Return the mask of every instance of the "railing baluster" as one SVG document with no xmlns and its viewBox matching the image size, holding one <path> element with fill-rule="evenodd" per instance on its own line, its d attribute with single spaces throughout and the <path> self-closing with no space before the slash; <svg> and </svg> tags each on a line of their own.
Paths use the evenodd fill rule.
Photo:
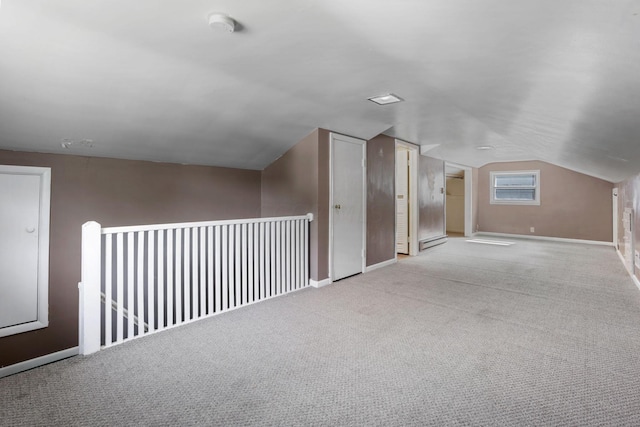
<svg viewBox="0 0 640 427">
<path fill-rule="evenodd" d="M 245 304 L 249 301 L 248 296 L 248 277 L 247 254 L 248 250 L 247 233 L 247 228 L 246 224 L 242 224 L 241 229 L 241 263 L 242 297 L 241 303 Z"/>
<path fill-rule="evenodd" d="M 287 292 L 290 292 L 292 289 L 292 281 L 293 265 L 291 257 L 291 249 L 292 227 L 292 221 L 286 221 L 286 242 L 285 240 L 286 248 L 286 267 L 285 267 L 287 282 Z"/>
<path fill-rule="evenodd" d="M 200 308 L 200 301 L 202 301 L 202 296 L 200 293 L 199 268 L 198 243 L 198 230 L 195 226 L 191 231 L 192 235 L 192 277 L 192 294 L 191 298 L 192 304 L 192 319 L 196 319 L 200 316 L 199 312 Z"/>
<path fill-rule="evenodd" d="M 276 279 L 276 274 L 277 268 L 276 259 L 276 223 L 270 223 L 270 262 L 269 262 L 271 277 L 269 296 L 273 296 L 276 295 L 276 288 L 277 284 Z"/>
<path fill-rule="evenodd" d="M 260 278 L 259 282 L 260 286 L 260 298 L 264 299 L 266 294 L 265 292 L 266 288 L 266 284 L 265 273 L 266 269 L 265 260 L 265 249 L 266 251 L 265 240 L 266 242 L 265 224 L 260 222 L 259 227 L 259 247 L 260 257 L 259 264 Z"/>
<path fill-rule="evenodd" d="M 303 279 L 304 277 L 303 285 L 308 287 L 310 274 L 309 273 L 310 256 L 309 255 L 309 222 L 305 220 L 304 233 L 304 237 L 302 242 L 303 248 L 304 257 L 303 270 Z"/>
<path fill-rule="evenodd" d="M 116 297 L 117 310 L 116 327 L 116 339 L 118 343 L 123 342 L 124 301 L 124 291 L 123 287 L 124 277 L 124 273 L 123 260 L 124 256 L 123 243 L 123 233 L 118 233 L 116 236 L 116 290 L 117 288 Z"/>
<path fill-rule="evenodd" d="M 214 281 L 215 295 L 215 313 L 222 311 L 222 304 L 221 289 L 222 285 L 221 280 L 221 232 L 221 226 L 215 226 L 214 232 L 215 236 L 215 242 L 214 246 L 215 250 L 215 277 Z"/>
<path fill-rule="evenodd" d="M 255 302 L 258 298 L 254 294 L 255 288 L 254 265 L 254 250 L 255 252 L 254 239 L 255 239 L 254 224 L 248 224 L 248 237 L 247 235 L 248 242 L 248 270 L 249 270 L 248 274 L 249 298 L 248 297 L 249 302 Z"/>
<path fill-rule="evenodd" d="M 226 225 L 221 226 L 222 234 L 222 246 L 221 250 L 222 254 L 222 311 L 226 311 L 229 307 L 228 300 L 229 302 L 228 287 L 228 253 L 231 246 L 229 245 L 228 238 L 229 230 L 230 226 Z"/>
<path fill-rule="evenodd" d="M 183 286 L 184 322 L 191 320 L 191 281 L 190 250 L 190 229 L 185 227 L 184 231 L 183 252 L 184 256 L 183 263 L 183 272 L 184 276 L 183 281 Z"/>
<path fill-rule="evenodd" d="M 183 322 L 183 291 L 184 287 L 182 278 L 183 278 L 182 272 L 183 264 L 182 250 L 183 246 L 182 237 L 182 229 L 176 229 L 175 246 L 175 265 L 174 269 L 175 275 L 175 302 L 176 312 L 175 323 L 179 324 Z"/>
<path fill-rule="evenodd" d="M 144 306 L 145 302 L 144 285 L 144 253 L 145 231 L 136 232 L 137 238 L 137 257 L 136 261 L 137 275 L 136 287 L 137 301 L 137 314 L 138 324 L 137 326 L 138 336 L 144 335 L 146 333 L 145 328 L 145 321 Z"/>
<path fill-rule="evenodd" d="M 165 230 L 159 230 L 158 232 L 157 257 L 158 255 L 157 264 L 157 301 L 158 299 L 157 308 L 157 328 L 162 330 L 165 326 L 164 321 L 165 318 L 164 313 L 165 312 L 164 305 L 164 299 L 165 295 L 164 290 L 164 254 L 166 249 L 164 243 L 164 238 Z"/>
<path fill-rule="evenodd" d="M 167 307 L 167 327 L 174 325 L 174 286 L 173 282 L 174 278 L 173 268 L 174 262 L 174 253 L 173 232 L 170 228 L 167 232 L 167 249 L 166 253 L 167 267 L 167 289 L 166 293 Z"/>
<path fill-rule="evenodd" d="M 134 305 L 134 232 L 128 232 L 127 235 L 127 310 L 128 316 L 127 323 L 128 327 L 127 334 L 127 338 L 130 339 L 134 336 L 134 312 L 135 314 Z"/>
<path fill-rule="evenodd" d="M 211 314 L 214 313 L 214 277 L 213 266 L 214 262 L 213 247 L 213 227 L 207 227 L 207 252 L 206 257 L 207 263 L 207 267 L 206 271 L 207 275 L 207 283 L 208 307 L 207 314 Z"/>
<path fill-rule="evenodd" d="M 147 300 L 148 332 L 155 330 L 155 264 L 154 260 L 155 244 L 155 231 L 149 231 L 148 238 L 148 250 L 147 255 L 148 259 L 147 284 L 148 295 Z"/>
<path fill-rule="evenodd" d="M 109 234 L 105 236 L 105 301 L 104 305 L 105 315 L 105 347 L 111 346 L 113 342 L 112 307 L 113 294 L 112 287 L 112 259 L 113 255 L 112 242 L 113 234 Z"/>
<path fill-rule="evenodd" d="M 235 234 L 234 245 L 235 249 L 234 268 L 235 272 L 234 277 L 235 288 L 234 295 L 234 308 L 242 304 L 241 295 L 242 297 L 241 282 L 241 251 L 242 247 L 241 236 L 241 226 L 237 224 L 234 228 L 235 228 Z"/>
<path fill-rule="evenodd" d="M 282 279 L 281 256 L 281 248 L 282 244 L 281 233 L 281 223 L 277 221 L 276 226 L 275 238 L 276 248 L 276 284 L 275 282 L 276 288 L 276 295 L 280 294 L 282 290 Z"/>
<path fill-rule="evenodd" d="M 199 227 L 199 258 L 200 290 L 200 317 L 204 317 L 206 314 L 206 305 L 207 301 L 206 292 L 206 236 L 206 229 L 203 227 Z"/>
</svg>

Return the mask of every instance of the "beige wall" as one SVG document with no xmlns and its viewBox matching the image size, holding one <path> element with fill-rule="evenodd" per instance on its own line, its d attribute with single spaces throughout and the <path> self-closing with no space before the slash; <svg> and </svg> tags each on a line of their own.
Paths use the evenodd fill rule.
<svg viewBox="0 0 640 427">
<path fill-rule="evenodd" d="M 420 241 L 427 240 L 431 238 L 443 236 L 445 233 L 445 209 L 444 205 L 445 199 L 444 189 L 445 185 L 444 164 L 442 160 L 420 155 L 418 158 L 418 199 L 419 211 L 418 238 Z"/>
<path fill-rule="evenodd" d="M 48 167 L 52 168 L 50 238 L 49 325 L 43 329 L 0 338 L 0 367 L 31 359 L 78 345 L 78 283 L 80 279 L 80 253 L 81 227 L 84 222 L 94 220 L 106 226 L 180 222 L 253 217 L 260 217 L 260 172 L 244 170 L 98 158 L 5 151 L 0 150 L 0 164 Z"/>
<path fill-rule="evenodd" d="M 478 178 L 478 214 L 479 231 L 542 236 L 612 242 L 612 205 L 611 192 L 614 184 L 603 180 L 539 161 L 527 162 L 497 163 L 488 164 L 479 169 Z M 490 171 L 516 171 L 518 170 L 540 170 L 540 206 L 522 205 L 490 205 Z M 535 233 L 530 233 L 530 227 L 535 227 Z"/>
<path fill-rule="evenodd" d="M 302 215 L 313 212 L 314 218 L 310 226 L 310 279 L 320 281 L 328 278 L 328 247 L 329 187 L 329 132 L 322 129 L 317 129 L 294 146 L 278 159 L 262 171 L 262 179 L 261 190 L 262 196 L 261 209 L 263 217 L 290 215 Z"/>
<path fill-rule="evenodd" d="M 366 263 L 368 267 L 395 258 L 395 139 L 384 135 L 380 135 L 367 142 L 367 245 L 366 252 L 367 256 Z"/>
<path fill-rule="evenodd" d="M 309 212 L 314 214 L 310 236 L 310 275 L 312 280 L 321 281 L 329 278 L 329 197 L 330 187 L 329 162 L 330 131 L 318 129 L 302 140 L 262 172 L 262 216 L 297 215 Z M 395 258 L 395 139 L 385 136 L 379 136 L 367 142 L 367 266 Z"/>
<path fill-rule="evenodd" d="M 282 156 L 262 171 L 261 194 L 262 192 L 261 213 L 263 217 L 298 215 L 312 213 L 315 217 L 310 226 L 310 277 L 314 280 L 318 280 L 318 259 L 320 250 L 318 246 L 319 198 L 319 131 L 315 130 L 289 150 Z"/>
</svg>

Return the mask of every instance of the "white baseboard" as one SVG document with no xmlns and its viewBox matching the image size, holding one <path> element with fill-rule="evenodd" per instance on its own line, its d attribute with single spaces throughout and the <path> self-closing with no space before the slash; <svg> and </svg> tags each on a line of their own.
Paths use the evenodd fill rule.
<svg viewBox="0 0 640 427">
<path fill-rule="evenodd" d="M 499 237 L 508 238 L 510 237 L 515 238 L 519 238 L 535 240 L 541 240 L 561 242 L 572 243 L 588 244 L 592 245 L 609 246 L 614 246 L 613 242 L 596 241 L 590 240 L 575 239 L 554 237 L 533 235 L 510 234 L 508 233 L 482 232 L 477 232 L 472 235 L 475 236 L 482 236 L 480 235 Z"/>
<path fill-rule="evenodd" d="M 621 252 L 617 249 L 616 248 L 616 253 L 617 253 L 625 269 L 628 273 L 632 279 L 634 283 L 638 288 L 640 291 L 640 281 L 633 273 L 633 272 L 628 269 L 624 257 Z"/>
<path fill-rule="evenodd" d="M 384 267 L 397 263 L 397 258 L 394 258 L 366 267 L 364 272 L 367 273 L 378 269 Z"/>
<path fill-rule="evenodd" d="M 60 351 L 43 356 L 0 368 L 0 378 L 1 378 L 31 369 L 50 363 L 78 355 L 78 346 Z"/>
<path fill-rule="evenodd" d="M 312 279 L 310 279 L 310 285 L 315 288 L 319 288 L 330 284 L 332 283 L 332 280 L 329 278 L 319 281 L 316 281 Z"/>
</svg>

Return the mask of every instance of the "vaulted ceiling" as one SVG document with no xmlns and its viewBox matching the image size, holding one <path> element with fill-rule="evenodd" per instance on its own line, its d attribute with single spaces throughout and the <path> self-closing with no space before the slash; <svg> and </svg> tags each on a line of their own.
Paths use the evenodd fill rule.
<svg viewBox="0 0 640 427">
<path fill-rule="evenodd" d="M 2 0 L 0 11 L 0 148 L 262 169 L 317 127 L 367 139 L 382 133 L 431 148 L 429 155 L 476 168 L 488 162 L 539 159 L 616 182 L 640 171 L 640 1 L 634 0 L 302 0 L 92 0 Z M 212 11 L 226 13 L 237 21 L 236 33 L 226 33 L 209 28 L 207 18 Z M 391 92 L 400 96 L 405 102 L 384 106 L 375 105 L 366 98 Z M 480 151 L 475 147 L 488 145 L 494 149 Z"/>
</svg>

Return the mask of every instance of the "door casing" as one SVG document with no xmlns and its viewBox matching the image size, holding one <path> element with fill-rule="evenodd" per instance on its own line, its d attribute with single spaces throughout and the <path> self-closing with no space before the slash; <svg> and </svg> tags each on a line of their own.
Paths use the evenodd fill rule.
<svg viewBox="0 0 640 427">
<path fill-rule="evenodd" d="M 367 192 L 366 183 L 366 141 L 334 133 L 330 133 L 330 138 L 329 159 L 330 157 L 329 168 L 330 185 L 329 204 L 329 277 L 331 281 L 338 280 L 335 278 L 334 263 L 334 184 L 334 166 L 333 161 L 336 141 L 342 141 L 348 143 L 358 144 L 362 146 L 362 191 L 362 237 L 361 248 L 362 260 L 360 272 L 364 272 L 366 267 L 366 206 L 367 208 L 366 197 Z"/>
<path fill-rule="evenodd" d="M 40 190 L 39 197 L 38 230 L 37 297 L 37 303 L 36 318 L 32 321 L 4 327 L 0 329 L 0 337 L 16 334 L 46 327 L 48 326 L 49 268 L 49 245 L 50 223 L 50 203 L 51 169 L 43 167 L 35 167 L 4 165 L 0 165 L 0 174 L 19 175 L 34 175 L 39 177 L 39 186 Z"/>
<path fill-rule="evenodd" d="M 395 139 L 396 147 L 401 146 L 408 150 L 409 156 L 409 216 L 409 256 L 416 256 L 419 251 L 418 228 L 419 209 L 418 196 L 418 166 L 419 146 L 401 140 Z M 397 241 L 394 247 L 397 248 Z M 394 193 L 394 198 L 398 196 Z"/>
</svg>

